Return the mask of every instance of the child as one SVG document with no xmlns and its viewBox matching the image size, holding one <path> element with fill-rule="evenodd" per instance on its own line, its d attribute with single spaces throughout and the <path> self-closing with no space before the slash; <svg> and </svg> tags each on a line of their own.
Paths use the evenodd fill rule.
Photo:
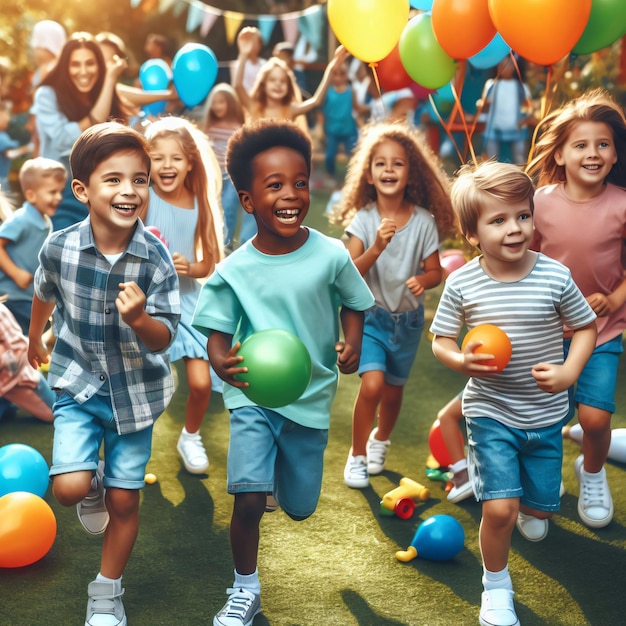
<svg viewBox="0 0 626 626">
<path fill-rule="evenodd" d="M 177 448 L 186 470 L 193 474 L 204 474 L 209 466 L 209 461 L 199 430 L 210 401 L 211 391 L 211 376 L 205 337 L 190 325 L 200 291 L 199 279 L 207 278 L 220 257 L 222 225 L 219 200 L 221 176 L 217 161 L 205 135 L 184 118 L 168 117 L 150 124 L 144 133 L 149 144 L 151 163 L 150 201 L 145 221 L 147 225 L 156 227 L 168 243 L 180 283 L 181 317 L 176 337 L 169 349 L 169 358 L 173 362 L 184 359 L 189 391 L 186 407 L 185 425 L 177 442 Z"/>
<path fill-rule="evenodd" d="M 153 235 L 146 235 L 137 212 L 148 202 L 150 162 L 145 141 L 136 131 L 115 122 L 92 125 L 76 140 L 70 156 L 73 192 L 89 209 L 88 219 L 51 235 L 40 251 L 30 329 L 28 359 L 36 367 L 50 358 L 40 336 L 55 305 L 54 323 L 56 340 L 51 359 L 48 381 L 60 394 L 54 406 L 54 438 L 51 470 L 54 495 L 63 506 L 77 505 L 78 517 L 87 533 L 104 534 L 100 571 L 90 586 L 85 626 L 123 626 L 127 623 L 122 598 L 121 578 L 138 533 L 140 489 L 144 486 L 145 467 L 150 457 L 153 423 L 169 402 L 175 388 L 166 351 L 174 336 L 179 316 L 178 281 L 169 253 Z M 104 461 L 99 461 L 99 448 L 104 441 Z"/>
<path fill-rule="evenodd" d="M 52 407 L 56 397 L 42 374 L 31 366 L 27 359 L 28 342 L 14 317 L 0 299 L 0 399 L 13 403 L 42 421 L 50 423 L 53 419 Z"/>
<path fill-rule="evenodd" d="M 13 314 L 24 334 L 28 334 L 33 296 L 33 277 L 38 265 L 37 255 L 47 237 L 52 231 L 51 217 L 61 201 L 67 177 L 66 168 L 58 161 L 42 157 L 26 160 L 19 171 L 19 181 L 25 201 L 24 205 L 13 213 L 11 217 L 0 225 L 0 293 L 9 295 L 6 306 Z"/>
<path fill-rule="evenodd" d="M 248 53 L 243 70 L 242 84 L 244 89 L 249 93 L 252 91 L 259 72 L 267 60 L 259 56 L 261 52 L 263 41 L 261 32 L 258 28 L 247 26 L 240 31 L 237 36 L 237 42 L 238 48 L 245 47 Z M 238 74 L 241 64 L 241 59 L 237 59 L 232 65 L 231 70 L 231 82 L 233 87 L 235 87 Z"/>
<path fill-rule="evenodd" d="M 442 275 L 439 257 L 439 235 L 452 231 L 453 215 L 447 189 L 447 180 L 438 162 L 417 131 L 403 124 L 379 123 L 365 129 L 348 167 L 348 173 L 339 210 L 341 222 L 345 223 L 350 255 L 374 294 L 376 306 L 366 312 L 362 353 L 359 369 L 361 384 L 353 415 L 352 445 L 344 471 L 344 481 L 351 488 L 366 488 L 369 484 L 369 474 L 380 474 L 383 470 L 392 432 L 400 412 L 404 387 L 417 352 L 424 324 L 424 291 L 440 284 Z M 377 417 L 378 425 L 372 432 L 372 427 Z"/>
<path fill-rule="evenodd" d="M 294 123 L 276 120 L 263 120 L 240 128 L 229 141 L 227 166 L 244 209 L 255 216 L 259 233 L 219 264 L 203 287 L 194 318 L 194 325 L 208 336 L 209 355 L 216 372 L 225 381 L 224 402 L 231 412 L 228 463 L 228 491 L 235 495 L 230 533 L 235 569 L 234 585 L 226 591 L 230 597 L 213 621 L 214 626 L 249 626 L 260 609 L 260 586 L 257 564 L 261 519 L 265 510 L 267 492 L 273 493 L 283 510 L 295 521 L 304 520 L 314 513 L 320 494 L 324 451 L 327 443 L 331 405 L 337 385 L 337 368 L 347 375 L 358 368 L 364 310 L 371 306 L 374 300 L 342 245 L 301 224 L 308 213 L 311 160 L 311 141 Z M 245 361 L 237 354 L 241 344 L 250 334 L 267 329 L 283 329 L 301 338 L 311 355 L 313 376 L 308 388 L 296 402 L 273 410 L 256 405 L 240 391 L 246 384 L 237 379 L 237 374 L 247 371 Z M 338 308 L 345 340 L 339 342 Z"/>
<path fill-rule="evenodd" d="M 622 334 L 626 326 L 626 286 L 621 259 L 623 241 L 626 236 L 626 148 L 626 119 L 619 105 L 604 91 L 592 91 L 569 103 L 546 118 L 528 172 L 538 175 L 540 188 L 536 192 L 536 248 L 566 265 L 598 317 L 598 336 L 594 353 L 577 382 L 574 400 L 578 408 L 578 419 L 583 429 L 582 454 L 575 462 L 575 471 L 580 483 L 578 513 L 584 523 L 594 529 L 608 525 L 613 517 L 613 504 L 604 467 L 611 439 L 611 416 L 614 412 L 618 362 L 623 349 Z M 570 330 L 565 328 L 565 351 L 569 346 Z"/>
<path fill-rule="evenodd" d="M 244 87 L 243 82 L 244 71 L 253 47 L 252 39 L 238 40 L 239 50 L 238 68 L 235 77 L 234 86 L 242 104 L 252 120 L 260 119 L 265 117 L 280 119 L 303 121 L 302 128 L 308 132 L 306 121 L 303 115 L 322 104 L 328 88 L 331 73 L 336 66 L 344 62 L 349 54 L 342 45 L 336 49 L 333 59 L 328 63 L 321 81 L 316 91 L 312 97 L 302 102 L 299 88 L 292 70 L 282 61 L 274 56 L 264 63 L 258 74 L 252 90 L 248 92 Z"/>
<path fill-rule="evenodd" d="M 238 196 L 226 169 L 225 158 L 228 139 L 245 122 L 242 106 L 234 89 L 226 83 L 218 83 L 211 91 L 207 100 L 204 127 L 204 131 L 209 138 L 222 172 L 222 191 L 221 200 L 225 225 L 224 244 L 227 249 L 234 249 L 234 240 L 239 214 L 242 216 L 238 243 L 242 244 L 256 234 L 256 224 L 253 216 L 245 212 L 241 207 Z"/>
<path fill-rule="evenodd" d="M 470 474 L 477 499 L 483 503 L 479 539 L 484 571 L 480 623 L 485 626 L 513 626 L 519 624 L 513 603 L 513 591 L 507 563 L 512 530 L 515 524 L 526 539 L 540 542 L 548 533 L 548 518 L 558 509 L 562 456 L 561 429 L 568 415 L 567 388 L 576 380 L 593 349 L 596 333 L 593 312 L 573 281 L 569 271 L 558 262 L 529 250 L 533 235 L 533 187 L 531 179 L 514 165 L 487 161 L 473 170 L 468 166 L 463 169 L 452 187 L 451 198 L 463 234 L 482 254 L 448 276 L 430 331 L 435 335 L 432 346 L 435 356 L 450 369 L 471 377 L 463 393 L 463 408 L 468 430 Z M 471 340 L 462 352 L 456 342 L 464 324 L 471 328 L 484 323 L 495 324 L 507 333 L 513 345 L 511 362 L 498 374 L 495 367 L 480 363 L 494 356 L 472 353 L 481 344 Z M 564 362 L 561 327 L 564 321 L 573 329 L 572 347 Z"/>
<path fill-rule="evenodd" d="M 21 146 L 19 141 L 13 138 L 6 132 L 10 122 L 11 117 L 12 103 L 8 101 L 4 101 L 0 100 L 0 190 L 6 194 L 10 193 L 9 174 L 12 160 L 33 150 L 33 144 L 28 144 Z"/>
</svg>

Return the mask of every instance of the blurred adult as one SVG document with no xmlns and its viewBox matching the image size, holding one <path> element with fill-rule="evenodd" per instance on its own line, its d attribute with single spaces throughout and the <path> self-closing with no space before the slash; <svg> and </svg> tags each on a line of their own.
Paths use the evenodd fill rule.
<svg viewBox="0 0 626 626">
<path fill-rule="evenodd" d="M 67 35 L 64 27 L 58 22 L 51 20 L 43 20 L 34 25 L 31 35 L 30 46 L 36 66 L 31 82 L 33 89 L 39 86 L 54 65 L 67 39 Z"/>
</svg>

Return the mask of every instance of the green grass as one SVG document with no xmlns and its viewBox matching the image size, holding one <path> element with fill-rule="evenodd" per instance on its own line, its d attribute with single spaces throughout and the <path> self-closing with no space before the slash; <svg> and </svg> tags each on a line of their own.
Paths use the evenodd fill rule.
<svg viewBox="0 0 626 626">
<path fill-rule="evenodd" d="M 425 475 L 428 431 L 439 409 L 464 385 L 464 380 L 434 359 L 426 332 L 405 395 L 402 413 L 393 436 L 385 473 L 372 478 L 371 487 L 362 491 L 345 488 L 342 473 L 350 441 L 352 405 L 359 385 L 357 376 L 342 377 L 333 410 L 322 495 L 317 513 L 306 521 L 296 524 L 279 511 L 263 518 L 259 566 L 263 592 L 263 614 L 256 618 L 254 626 L 354 626 L 451 626 L 477 624 L 481 590 L 481 563 L 477 540 L 480 506 L 474 502 L 449 504 L 439 482 L 429 482 Z M 183 369 L 178 367 L 180 383 L 172 404 L 155 425 L 153 456 L 147 469 L 157 475 L 159 481 L 142 492 L 140 535 L 124 577 L 126 611 L 130 626 L 193 626 L 210 623 L 225 600 L 225 588 L 232 583 L 232 567 L 228 531 L 232 499 L 226 492 L 226 458 L 228 439 L 228 417 L 216 393 L 201 430 L 212 462 L 208 477 L 193 477 L 182 470 L 174 446 L 183 423 L 186 386 Z M 566 441 L 563 479 L 566 489 L 560 514 L 551 522 L 548 538 L 540 544 L 528 543 L 514 532 L 510 561 L 519 617 L 523 625 L 601 626 L 624 623 L 621 589 L 626 568 L 626 494 L 623 465 L 609 463 L 607 469 L 615 503 L 615 519 L 607 528 L 595 531 L 583 527 L 576 514 L 576 484 L 572 464 L 579 451 L 575 444 Z M 45 558 L 26 568 L 0 570 L 1 607 L 0 624 L 15 626 L 57 626 L 82 623 L 86 602 L 86 587 L 98 571 L 101 540 L 84 534 L 73 509 L 60 507 L 49 492 L 46 496 L 59 522 L 56 543 Z M 461 522 L 466 534 L 465 549 L 452 562 L 430 562 L 419 558 L 406 565 L 394 559 L 395 550 L 407 548 L 420 521 L 440 512 L 454 516 Z M 379 499 L 405 475 L 431 487 L 431 499 L 418 507 L 412 520 L 378 516 Z M 0 444 L 23 442 L 36 448 L 51 462 L 52 427 L 23 416 L 0 424 Z M 622 360 L 615 427 L 626 427 L 626 359 Z M 317 193 L 308 223 L 328 231 L 323 214 L 327 194 Z M 436 293 L 429 297 L 428 312 L 436 305 Z"/>
</svg>

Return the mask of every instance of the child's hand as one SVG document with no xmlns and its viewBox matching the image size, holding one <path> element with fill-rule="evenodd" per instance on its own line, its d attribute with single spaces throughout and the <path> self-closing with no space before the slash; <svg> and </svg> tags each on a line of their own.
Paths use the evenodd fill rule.
<svg viewBox="0 0 626 626">
<path fill-rule="evenodd" d="M 244 27 L 237 36 L 237 44 L 239 52 L 242 56 L 249 56 L 252 52 L 258 41 L 258 36 L 255 28 L 248 27 Z"/>
<path fill-rule="evenodd" d="M 13 277 L 15 283 L 23 290 L 27 289 L 33 281 L 33 275 L 29 272 L 19 267 Z"/>
<path fill-rule="evenodd" d="M 334 65 L 332 66 L 337 65 L 342 63 L 346 61 L 350 55 L 343 45 L 339 45 L 336 49 L 333 58 L 330 62 Z"/>
<path fill-rule="evenodd" d="M 589 304 L 592 308 L 595 314 L 599 317 L 605 316 L 610 314 L 613 310 L 609 298 L 605 295 L 601 293 L 594 293 L 587 297 L 586 299 Z"/>
<path fill-rule="evenodd" d="M 412 276 L 406 281 L 406 285 L 414 296 L 418 296 L 422 294 L 425 290 L 424 286 L 422 285 L 417 276 Z"/>
<path fill-rule="evenodd" d="M 357 371 L 360 359 L 360 353 L 355 352 L 351 345 L 344 342 L 337 342 L 335 345 L 335 349 L 338 355 L 337 361 L 337 365 L 340 371 L 345 374 L 350 374 Z"/>
<path fill-rule="evenodd" d="M 107 62 L 106 69 L 107 75 L 116 80 L 117 80 L 122 73 L 127 69 L 128 65 L 127 60 L 117 55 L 113 55 L 113 57 Z"/>
<path fill-rule="evenodd" d="M 560 392 L 569 388 L 573 382 L 567 372 L 566 368 L 561 365 L 543 362 L 536 365 L 532 368 L 531 373 L 533 377 L 536 381 L 538 386 L 541 390 L 552 394 Z"/>
<path fill-rule="evenodd" d="M 29 363 L 36 369 L 41 365 L 49 362 L 50 358 L 50 354 L 42 338 L 40 337 L 37 339 L 33 340 L 29 338 L 27 357 Z"/>
<path fill-rule="evenodd" d="M 469 376 L 477 377 L 494 373 L 498 371 L 497 365 L 485 365 L 480 362 L 496 358 L 495 355 L 490 354 L 476 353 L 472 352 L 483 343 L 479 341 L 469 341 L 462 352 L 459 353 L 459 370 Z"/>
<path fill-rule="evenodd" d="M 377 230 L 375 244 L 376 248 L 381 252 L 385 249 L 395 234 L 397 227 L 395 221 L 389 218 L 383 218 Z"/>
<path fill-rule="evenodd" d="M 248 372 L 247 367 L 239 365 L 244 361 L 243 357 L 237 354 L 242 342 L 238 342 L 232 346 L 226 355 L 224 359 L 213 357 L 211 361 L 213 367 L 217 375 L 224 381 L 232 386 L 240 388 L 249 386 L 249 383 L 239 380 L 236 375 Z"/>
<path fill-rule="evenodd" d="M 133 325 L 145 311 L 146 298 L 144 293 L 134 281 L 119 284 L 120 292 L 115 302 L 117 308 L 120 313 L 122 318 L 125 323 L 132 327 Z"/>
<path fill-rule="evenodd" d="M 178 275 L 189 276 L 190 264 L 188 260 L 182 255 L 174 251 L 172 258 L 174 265 L 176 271 Z"/>
</svg>

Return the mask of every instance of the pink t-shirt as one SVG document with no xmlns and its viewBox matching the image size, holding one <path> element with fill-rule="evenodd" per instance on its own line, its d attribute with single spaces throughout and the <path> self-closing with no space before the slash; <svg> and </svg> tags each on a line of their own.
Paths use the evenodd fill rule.
<svg viewBox="0 0 626 626">
<path fill-rule="evenodd" d="M 543 186 L 537 190 L 534 197 L 535 205 L 534 220 L 536 232 L 536 249 L 568 266 L 573 278 L 585 297 L 595 293 L 610 294 L 624 281 L 624 271 L 621 260 L 624 230 L 626 223 L 626 191 L 608 183 L 602 194 L 592 200 L 579 202 L 566 197 L 563 184 Z M 621 334 L 626 327 L 626 303 L 609 316 L 597 317 L 598 338 L 597 345 L 601 345 Z"/>
</svg>

